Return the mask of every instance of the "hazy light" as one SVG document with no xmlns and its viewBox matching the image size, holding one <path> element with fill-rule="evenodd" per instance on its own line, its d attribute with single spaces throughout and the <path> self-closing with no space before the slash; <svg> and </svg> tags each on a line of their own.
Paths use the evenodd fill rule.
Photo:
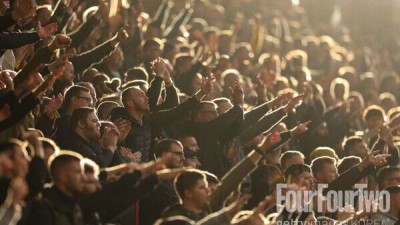
<svg viewBox="0 0 400 225">
<path fill-rule="evenodd" d="M 300 0 L 291 0 L 293 5 L 299 5 L 300 4 Z"/>
</svg>

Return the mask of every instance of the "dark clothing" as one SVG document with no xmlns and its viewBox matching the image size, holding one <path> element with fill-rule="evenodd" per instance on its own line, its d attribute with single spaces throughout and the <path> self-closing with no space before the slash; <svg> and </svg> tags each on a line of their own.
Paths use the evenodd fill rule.
<svg viewBox="0 0 400 225">
<path fill-rule="evenodd" d="M 140 225 L 152 225 L 160 217 L 163 210 L 168 206 L 176 204 L 179 202 L 178 198 L 174 190 L 173 185 L 171 181 L 162 182 L 152 194 L 140 201 L 139 206 L 139 217 Z"/>
<path fill-rule="evenodd" d="M 66 136 L 68 136 L 70 129 L 71 116 L 64 114 L 63 114 L 56 120 L 55 129 L 56 129 L 54 133 L 51 138 L 58 144 L 60 144 Z"/>
<path fill-rule="evenodd" d="M 163 80 L 162 78 L 156 76 L 152 81 L 149 88 L 147 92 L 147 96 L 149 97 L 149 103 L 151 112 L 152 111 L 166 110 L 170 108 L 172 108 L 178 105 L 179 105 L 179 100 L 177 92 L 174 86 L 174 85 L 169 86 L 165 88 L 165 101 L 159 105 L 157 105 L 160 96 Z"/>
<path fill-rule="evenodd" d="M 173 108 L 167 110 L 149 113 L 144 115 L 143 119 L 141 122 L 130 116 L 125 108 L 119 107 L 115 108 L 111 113 L 112 120 L 119 118 L 124 118 L 128 119 L 131 123 L 132 128 L 126 139 L 120 145 L 129 148 L 134 152 L 138 151 L 142 151 L 142 161 L 145 162 L 152 160 L 152 156 L 150 150 L 151 144 L 155 137 L 155 133 L 158 127 L 161 127 L 180 119 L 192 108 L 199 103 L 194 96 L 183 103 Z"/>
<path fill-rule="evenodd" d="M 57 187 L 54 186 L 50 188 L 43 191 L 43 199 L 39 201 L 35 202 L 30 217 L 27 222 L 30 224 L 35 225 L 39 224 L 46 225 L 83 225 L 83 221 L 82 214 L 80 207 L 75 197 L 70 197 L 61 192 Z"/>
<path fill-rule="evenodd" d="M 163 212 L 162 217 L 169 217 L 179 215 L 184 216 L 196 222 L 207 216 L 209 214 L 205 211 L 202 212 L 204 213 L 198 214 L 197 214 L 191 211 L 184 209 L 181 204 L 177 204 L 168 208 Z"/>
<path fill-rule="evenodd" d="M 103 223 L 109 222 L 131 206 L 139 199 L 144 197 L 157 187 L 158 183 L 157 177 L 153 175 L 146 177 L 142 177 L 141 171 L 136 171 L 133 173 L 124 175 L 118 180 L 114 182 L 104 184 L 102 189 L 93 194 L 80 196 L 79 202 L 83 212 L 83 217 L 86 224 L 95 224 L 96 219 L 95 214 L 97 214 Z"/>
<path fill-rule="evenodd" d="M 40 39 L 37 33 L 36 32 L 30 33 L 25 32 L 23 33 L 16 33 L 0 32 L 0 56 L 2 56 L 7 49 L 15 49 L 21 47 L 25 45 L 32 44 L 38 42 Z"/>
<path fill-rule="evenodd" d="M 10 26 L 14 25 L 16 21 L 13 20 L 11 13 L 10 13 L 8 14 L 7 14 L 0 16 L 0 31 L 4 31 L 8 29 Z"/>
<path fill-rule="evenodd" d="M 50 118 L 44 113 L 35 118 L 35 128 L 43 132 L 44 137 L 51 137 L 51 136 L 53 133 L 55 128 L 55 124 L 56 118 Z"/>
<path fill-rule="evenodd" d="M 111 162 L 113 156 L 113 152 L 111 150 L 105 149 L 102 148 L 99 143 L 95 142 L 90 143 L 83 138 L 75 132 L 71 131 L 69 135 L 64 137 L 63 136 L 63 140 L 60 144 L 63 150 L 64 149 L 71 150 L 76 152 L 80 154 L 84 157 L 88 158 L 94 161 L 101 167 L 108 167 Z"/>
<path fill-rule="evenodd" d="M 84 52 L 74 57 L 69 58 L 70 62 L 74 65 L 74 74 L 78 74 L 82 72 L 92 66 L 99 63 L 107 56 L 111 54 L 114 49 L 115 48 L 111 45 L 111 41 L 109 40 L 89 51 Z"/>
<path fill-rule="evenodd" d="M 0 122 L 0 130 L 3 130 L 12 126 L 16 124 L 24 118 L 39 102 L 35 95 L 31 94 L 30 94 L 25 97 L 20 101 L 18 99 L 15 95 L 14 92 L 10 91 L 2 98 L 2 102 L 5 103 L 9 104 L 11 111 L 11 115 L 6 119 Z"/>
<path fill-rule="evenodd" d="M 231 109 L 214 120 L 204 123 L 187 122 L 183 128 L 187 134 L 193 135 L 196 139 L 200 148 L 199 157 L 202 164 L 202 169 L 210 172 L 221 178 L 230 168 L 229 162 L 227 162 L 224 151 L 228 146 L 230 141 L 240 133 L 242 129 L 243 115 L 243 109 L 239 106 L 236 105 Z"/>
<path fill-rule="evenodd" d="M 14 81 L 14 85 L 15 87 L 19 85 L 23 82 L 25 81 L 26 77 L 30 75 L 30 74 L 38 65 L 43 64 L 49 62 L 53 54 L 53 51 L 46 47 L 39 50 L 34 54 L 33 58 L 29 61 L 27 65 L 22 68 L 22 69 L 13 80 Z"/>
<path fill-rule="evenodd" d="M 391 156 L 387 158 L 388 165 L 394 165 L 394 166 L 399 164 L 399 158 L 400 158 L 398 149 L 395 146 L 394 148 L 390 148 L 388 149 L 388 153 L 392 155 Z M 374 145 L 373 144 L 372 151 L 380 150 L 381 152 L 384 148 L 385 149 L 386 142 L 384 140 L 380 139 L 379 140 L 378 139 Z M 379 154 L 383 154 L 382 152 Z"/>
<path fill-rule="evenodd" d="M 74 31 L 68 34 L 72 41 L 71 46 L 70 44 L 69 48 L 76 48 L 80 46 L 91 33 L 94 29 L 100 22 L 101 21 L 97 20 L 95 16 L 90 16 L 85 23 L 81 24 L 81 26 Z"/>
</svg>

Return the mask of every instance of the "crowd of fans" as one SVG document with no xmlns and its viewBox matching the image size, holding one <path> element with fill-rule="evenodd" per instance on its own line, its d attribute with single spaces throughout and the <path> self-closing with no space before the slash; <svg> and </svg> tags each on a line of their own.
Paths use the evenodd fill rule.
<svg viewBox="0 0 400 225">
<path fill-rule="evenodd" d="M 97 224 L 146 225 L 188 224 L 204 225 L 237 224 L 249 225 L 268 224 L 363 224 L 371 221 L 384 225 L 400 225 L 400 175 L 398 142 L 400 137 L 400 86 L 396 35 L 389 31 L 399 23 L 391 13 L 390 1 L 340 1 L 302 0 L 298 4 L 285 0 L 204 0 L 186 1 L 156 0 L 0 0 L 0 224 L 33 224 L 66 225 Z M 333 212 L 326 209 L 332 202 L 324 198 L 328 191 L 355 190 L 356 184 L 365 184 L 370 191 L 386 191 L 390 194 L 388 211 L 367 210 L 359 205 L 368 205 L 366 198 L 341 206 L 341 210 Z M 319 184 L 327 184 L 326 188 L 307 202 L 296 202 L 300 209 L 292 213 L 278 201 L 279 184 L 287 184 L 282 192 L 315 190 Z M 380 24 L 374 20 L 372 7 L 379 2 L 387 14 Z M 325 206 L 311 211 L 301 210 L 317 199 Z M 362 20 L 356 6 L 368 15 Z M 366 34 L 372 26 L 376 28 L 376 33 Z"/>
</svg>

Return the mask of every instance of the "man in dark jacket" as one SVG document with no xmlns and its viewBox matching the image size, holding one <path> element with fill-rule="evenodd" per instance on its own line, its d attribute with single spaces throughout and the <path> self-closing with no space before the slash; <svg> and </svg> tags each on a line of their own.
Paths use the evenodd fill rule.
<svg viewBox="0 0 400 225">
<path fill-rule="evenodd" d="M 83 107 L 75 110 L 71 117 L 71 131 L 61 144 L 62 148 L 74 151 L 79 153 L 83 156 L 93 160 L 101 167 L 107 167 L 111 162 L 114 153 L 117 148 L 118 134 L 117 130 L 110 129 L 106 130 L 104 136 L 103 146 L 99 145 L 100 131 L 100 124 L 97 116 L 94 109 L 92 108 Z"/>
<path fill-rule="evenodd" d="M 47 189 L 43 192 L 43 200 L 39 202 L 34 206 L 34 210 L 32 210 L 31 217 L 28 221 L 29 224 L 54 224 L 67 225 L 71 224 L 78 225 L 83 225 L 82 213 L 77 201 L 77 194 L 83 190 L 83 174 L 80 163 L 82 159 L 80 155 L 73 152 L 65 152 L 50 159 L 50 172 L 54 180 L 54 184 L 51 188 Z"/>
<path fill-rule="evenodd" d="M 197 105 L 204 96 L 211 92 L 213 85 L 213 79 L 209 79 L 204 82 L 202 88 L 192 97 L 185 102 L 169 110 L 148 113 L 150 109 L 147 94 L 137 87 L 130 87 L 123 91 L 122 96 L 122 101 L 124 108 L 117 108 L 113 110 L 111 117 L 128 119 L 131 123 L 132 128 L 126 139 L 121 145 L 128 148 L 132 149 L 132 151 L 142 151 L 142 161 L 146 162 L 152 159 L 150 151 L 150 146 L 155 137 L 156 128 L 164 126 L 182 118 L 195 106 Z"/>
</svg>

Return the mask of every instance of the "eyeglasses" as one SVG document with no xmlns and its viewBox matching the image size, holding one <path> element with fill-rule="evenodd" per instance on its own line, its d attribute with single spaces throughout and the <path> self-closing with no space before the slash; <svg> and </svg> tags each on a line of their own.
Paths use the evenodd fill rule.
<svg viewBox="0 0 400 225">
<path fill-rule="evenodd" d="M 75 96 L 78 98 L 85 99 L 88 103 L 92 103 L 92 98 L 80 96 Z"/>
<path fill-rule="evenodd" d="M 184 157 L 184 152 L 179 152 L 169 151 L 169 152 L 174 154 L 179 157 Z"/>
</svg>

